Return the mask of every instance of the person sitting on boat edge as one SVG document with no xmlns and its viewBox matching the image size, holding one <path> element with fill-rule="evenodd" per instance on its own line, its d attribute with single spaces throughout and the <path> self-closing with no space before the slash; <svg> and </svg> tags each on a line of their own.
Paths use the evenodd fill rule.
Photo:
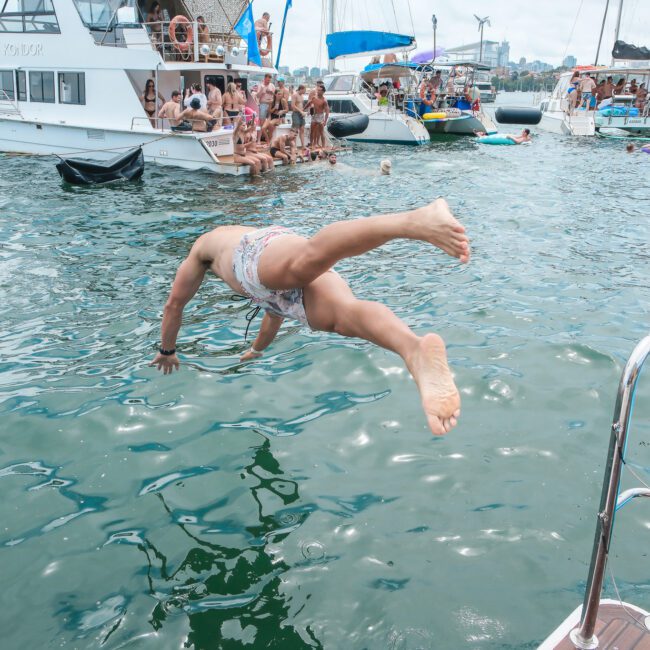
<svg viewBox="0 0 650 650">
<path fill-rule="evenodd" d="M 254 155 L 246 149 L 246 141 L 247 129 L 243 117 L 239 114 L 234 120 L 233 142 L 234 146 L 234 154 L 233 158 L 235 163 L 239 165 L 248 165 L 251 177 L 259 174 L 262 168 L 263 162 L 258 156 Z"/>
<path fill-rule="evenodd" d="M 444 340 L 436 333 L 416 334 L 384 304 L 356 299 L 345 280 L 332 269 L 337 262 L 364 254 L 399 238 L 429 243 L 465 264 L 470 260 L 469 240 L 464 228 L 454 217 L 444 199 L 439 199 L 429 205 L 398 214 L 388 214 L 330 223 L 309 239 L 298 235 L 289 229 L 275 225 L 260 229 L 237 225 L 221 226 L 199 237 L 178 270 L 163 312 L 160 347 L 151 364 L 167 375 L 180 367 L 176 345 L 185 307 L 199 289 L 209 270 L 238 294 L 247 296 L 265 312 L 259 331 L 251 347 L 241 355 L 241 362 L 258 358 L 276 337 L 285 317 L 296 320 L 314 331 L 332 332 L 342 336 L 360 338 L 399 354 L 416 383 L 429 428 L 433 434 L 443 435 L 454 427 L 460 414 L 460 396 L 448 366 Z"/>
<path fill-rule="evenodd" d="M 197 97 L 191 99 L 190 106 L 179 114 L 179 119 L 189 121 L 192 126 L 192 130 L 198 132 L 208 132 L 212 130 L 217 121 L 211 114 L 201 109 L 201 103 L 199 98 Z"/>
<path fill-rule="evenodd" d="M 290 164 L 295 164 L 297 155 L 296 148 L 296 139 L 297 133 L 292 128 L 288 134 L 279 135 L 270 142 L 270 146 L 269 153 L 273 158 L 281 160 L 283 165 Z"/>
</svg>

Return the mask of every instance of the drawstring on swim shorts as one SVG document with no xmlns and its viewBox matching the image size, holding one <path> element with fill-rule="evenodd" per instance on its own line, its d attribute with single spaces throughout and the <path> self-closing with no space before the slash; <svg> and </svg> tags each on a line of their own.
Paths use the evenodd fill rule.
<svg viewBox="0 0 650 650">
<path fill-rule="evenodd" d="M 248 333 L 252 322 L 257 316 L 261 309 L 261 305 L 254 305 L 253 300 L 247 296 L 243 296 L 238 294 L 233 294 L 231 297 L 232 300 L 239 301 L 248 301 L 248 307 L 250 307 L 249 311 L 246 313 L 245 318 L 247 322 L 245 333 L 245 343 L 247 340 Z"/>
</svg>

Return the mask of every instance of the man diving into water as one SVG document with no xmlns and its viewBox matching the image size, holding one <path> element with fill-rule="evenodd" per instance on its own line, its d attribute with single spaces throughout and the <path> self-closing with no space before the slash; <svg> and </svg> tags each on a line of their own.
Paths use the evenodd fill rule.
<svg viewBox="0 0 650 650">
<path fill-rule="evenodd" d="M 179 268 L 163 312 L 161 346 L 152 364 L 167 375 L 180 365 L 175 349 L 184 307 L 198 291 L 208 269 L 238 293 L 248 296 L 266 311 L 253 346 L 240 359 L 245 361 L 259 357 L 274 339 L 285 317 L 295 319 L 314 330 L 333 332 L 346 337 L 358 337 L 397 353 L 404 361 L 418 387 L 429 427 L 434 434 L 443 435 L 456 425 L 460 412 L 460 397 L 447 363 L 445 345 L 441 337 L 434 333 L 418 336 L 384 304 L 356 299 L 347 284 L 332 268 L 339 260 L 360 255 L 395 239 L 412 239 L 430 243 L 464 263 L 470 259 L 469 241 L 464 228 L 454 217 L 444 199 L 438 199 L 430 205 L 410 211 L 332 223 L 308 239 L 280 226 L 272 226 L 260 229 L 242 226 L 222 226 L 200 236 Z"/>
</svg>

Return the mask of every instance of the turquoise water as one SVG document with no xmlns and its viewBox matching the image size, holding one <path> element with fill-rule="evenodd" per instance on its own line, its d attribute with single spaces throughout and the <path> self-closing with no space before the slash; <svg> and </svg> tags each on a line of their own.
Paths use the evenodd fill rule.
<svg viewBox="0 0 650 650">
<path fill-rule="evenodd" d="M 81 190 L 62 186 L 50 160 L 0 156 L 0 272 L 3 312 L 0 334 L 0 482 L 3 648 L 138 648 L 517 649 L 534 647 L 582 600 L 617 383 L 627 355 L 649 328 L 650 155 L 625 155 L 622 143 L 539 135 L 530 147 L 480 147 L 469 140 L 442 142 L 422 149 L 358 147 L 336 170 L 323 165 L 283 170 L 254 182 L 148 167 L 142 184 Z M 289 323 L 262 361 L 241 365 L 246 310 L 219 281 L 207 281 L 189 307 L 179 343 L 184 364 L 180 372 L 166 378 L 147 366 L 158 340 L 160 313 L 177 266 L 196 236 L 222 223 L 284 224 L 307 234 L 332 221 L 419 205 L 440 194 L 446 196 L 472 238 L 473 258 L 466 268 L 425 245 L 399 241 L 338 267 L 360 297 L 384 301 L 419 332 L 438 331 L 445 339 L 464 405 L 460 425 L 442 440 L 429 435 L 413 383 L 396 356 L 365 343 L 307 331 Z M 650 567 L 647 556 L 650 516 L 645 503 L 633 503 L 618 517 L 611 563 L 623 598 L 650 609 Z M 650 480 L 650 378 L 641 377 L 629 457 L 643 477 Z M 394 161 L 391 178 L 374 174 L 384 156 Z"/>
</svg>

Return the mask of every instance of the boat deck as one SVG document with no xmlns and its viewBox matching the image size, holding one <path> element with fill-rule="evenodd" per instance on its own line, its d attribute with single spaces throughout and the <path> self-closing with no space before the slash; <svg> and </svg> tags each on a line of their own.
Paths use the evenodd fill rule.
<svg viewBox="0 0 650 650">
<path fill-rule="evenodd" d="M 602 602 L 599 609 L 595 632 L 598 642 L 598 650 L 650 650 L 650 629 L 646 626 L 647 614 L 630 605 L 623 606 L 618 602 Z M 578 624 L 581 607 L 563 623 L 549 640 L 555 637 L 555 642 L 548 645 L 542 644 L 541 648 L 553 648 L 557 650 L 575 650 L 576 646 L 570 639 L 570 633 Z"/>
</svg>

